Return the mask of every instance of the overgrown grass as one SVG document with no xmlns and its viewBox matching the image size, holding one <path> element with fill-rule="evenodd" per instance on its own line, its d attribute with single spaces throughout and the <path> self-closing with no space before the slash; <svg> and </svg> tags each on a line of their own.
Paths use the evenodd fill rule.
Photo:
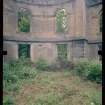
<svg viewBox="0 0 105 105">
<path fill-rule="evenodd" d="M 36 68 L 39 70 L 48 70 L 49 66 L 46 60 L 45 60 L 41 58 L 40 58 L 34 63 L 36 64 Z"/>
<path fill-rule="evenodd" d="M 101 77 L 102 70 L 102 66 L 100 62 L 96 61 L 80 60 L 82 61 L 76 62 L 74 64 L 74 70 L 68 70 L 68 68 L 63 71 L 59 72 L 55 71 L 57 72 L 51 71 L 53 72 L 45 71 L 46 70 L 50 70 L 48 66 L 49 66 L 48 63 L 41 59 L 37 62 L 36 63 L 36 68 L 32 66 L 32 62 L 28 59 L 29 60 L 19 59 L 21 60 L 17 60 L 6 63 L 3 64 L 3 90 L 4 94 L 3 105 L 15 105 L 16 101 L 14 96 L 18 94 L 19 96 L 23 98 L 23 95 L 27 100 L 28 98 L 27 105 L 82 105 L 86 104 L 87 105 L 91 105 L 91 103 L 95 105 L 102 105 L 101 100 L 101 93 L 99 90 L 92 87 L 95 83 L 96 86 L 96 83 L 92 82 L 93 85 L 90 85 L 91 88 L 90 88 L 84 85 L 86 84 L 81 82 L 83 82 L 81 77 L 85 78 L 89 80 L 97 82 L 97 83 L 101 83 L 101 81 L 102 75 Z M 74 72 L 78 75 L 73 75 L 72 72 Z M 26 89 L 24 90 L 25 86 L 23 89 L 23 86 L 26 85 Z M 86 91 L 82 90 L 81 88 L 85 88 Z M 27 98 L 27 94 L 31 97 Z M 20 90 L 24 92 L 22 94 L 20 91 Z M 35 94 L 39 92 L 41 94 Z M 23 105 L 23 103 L 22 103 L 19 105 Z M 60 70 L 59 68 L 58 71 Z"/>
<path fill-rule="evenodd" d="M 38 72 L 37 71 L 37 70 L 31 67 L 31 62 L 29 60 L 25 60 L 21 59 L 23 60 L 16 60 L 6 63 L 3 64 L 3 91 L 9 94 L 12 92 L 15 93 L 19 90 L 20 86 L 20 83 L 19 82 L 25 79 L 31 79 L 35 78 Z M 4 105 L 12 105 L 12 101 L 14 101 L 9 98 L 11 97 L 8 97 L 4 98 Z"/>
</svg>

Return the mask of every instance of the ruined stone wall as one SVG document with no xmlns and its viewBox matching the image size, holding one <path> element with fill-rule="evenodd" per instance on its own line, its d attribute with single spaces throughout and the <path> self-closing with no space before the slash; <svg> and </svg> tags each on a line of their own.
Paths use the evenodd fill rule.
<svg viewBox="0 0 105 105">
<path fill-rule="evenodd" d="M 3 0 L 3 35 L 15 35 L 16 34 L 16 30 L 17 26 L 16 24 L 17 22 L 16 18 L 17 20 L 16 9 L 16 3 L 12 0 Z"/>
<path fill-rule="evenodd" d="M 85 0 L 76 0 L 75 7 L 75 35 L 78 36 L 85 36 L 86 32 L 85 33 L 86 29 L 86 9 Z"/>
<path fill-rule="evenodd" d="M 38 38 L 51 38 L 55 37 L 57 39 L 59 37 L 65 38 L 64 37 L 64 36 L 71 37 L 89 36 L 90 34 L 90 37 L 97 35 L 100 35 L 99 30 L 99 18 L 97 14 L 97 9 L 93 8 L 89 9 L 85 11 L 85 0 L 76 0 L 72 1 L 69 3 L 60 5 L 52 6 L 45 6 L 29 5 L 22 3 L 18 3 L 13 0 L 4 0 L 3 13 L 3 34 L 4 36 L 8 36 L 10 35 L 12 37 L 16 36 L 21 37 L 17 39 L 21 40 L 24 36 L 25 39 L 29 39 L 30 37 L 34 39 L 35 37 Z M 36 61 L 39 57 L 41 57 L 45 59 L 50 63 L 55 61 L 57 57 L 57 48 L 56 44 L 58 43 L 36 43 L 38 42 L 33 43 L 29 43 L 31 48 L 30 52 L 32 61 Z M 67 50 L 68 54 L 68 60 L 73 60 L 71 59 L 83 57 L 97 58 L 97 49 L 95 44 L 89 44 L 89 46 L 86 42 L 84 45 L 75 44 L 75 41 L 73 45 L 72 43 L 74 42 L 67 42 L 68 48 Z M 17 14 L 20 8 L 26 8 L 30 13 L 30 21 L 31 19 L 30 27 L 30 31 L 31 32 L 27 33 L 18 32 L 17 21 L 18 19 Z M 66 9 L 67 13 L 68 33 L 63 36 L 63 35 L 56 33 L 56 14 L 57 10 L 62 9 L 62 8 Z M 7 55 L 5 56 L 4 57 L 5 60 L 14 59 L 18 58 L 18 44 L 19 43 L 10 41 L 12 42 L 5 41 L 4 44 L 3 48 L 6 50 L 7 50 Z M 59 44 L 62 43 L 64 42 L 59 42 Z"/>
<path fill-rule="evenodd" d="M 89 59 L 98 59 L 99 55 L 98 57 L 98 45 L 96 44 L 91 44 L 87 45 L 89 46 Z"/>
<path fill-rule="evenodd" d="M 85 11 L 83 11 L 85 7 L 84 6 L 84 0 L 75 0 L 70 2 L 66 4 L 59 5 L 53 6 L 45 6 L 29 5 L 22 3 L 18 3 L 12 0 L 8 1 L 9 0 L 4 0 L 4 17 L 3 21 L 4 27 L 4 34 L 7 35 L 12 34 L 16 35 L 18 32 L 18 27 L 17 22 L 18 16 L 17 14 L 20 8 L 24 8 L 28 10 L 29 11 L 31 16 L 30 17 L 31 22 L 30 25 L 30 35 L 32 35 L 40 37 L 57 37 L 56 28 L 56 14 L 57 10 L 62 9 L 62 8 L 66 9 L 67 14 L 68 32 L 67 36 L 72 36 L 81 35 L 85 34 L 85 26 L 84 28 L 85 20 Z M 9 12 L 8 10 L 7 8 L 9 8 Z M 21 34 L 20 32 L 19 34 Z"/>
<path fill-rule="evenodd" d="M 18 59 L 18 46 L 16 42 L 8 42 L 4 41 L 3 44 L 3 50 L 7 51 L 7 55 L 2 56 L 4 57 L 4 61 L 15 60 L 13 59 Z"/>
<path fill-rule="evenodd" d="M 16 9 L 19 10 L 19 8 L 23 8 L 23 7 L 30 11 L 31 15 L 31 28 L 30 26 L 31 30 L 30 28 L 31 32 L 30 30 L 31 35 L 32 35 L 40 37 L 57 37 L 56 35 L 59 33 L 56 33 L 56 12 L 59 10 L 64 8 L 65 9 L 66 9 L 68 16 L 67 15 L 68 27 L 68 33 L 70 33 L 66 35 L 74 35 L 73 31 L 74 29 L 74 27 L 73 23 L 74 23 L 73 17 L 75 13 L 74 9 L 73 11 L 74 5 L 73 7 L 74 3 L 75 2 L 70 2 L 69 4 L 53 6 L 42 6 L 30 5 L 17 3 L 18 8 Z"/>
<path fill-rule="evenodd" d="M 87 31 L 86 29 L 86 35 L 90 36 L 91 38 L 94 37 L 100 36 L 101 38 L 102 33 L 100 31 L 100 15 L 99 11 L 101 10 L 101 6 L 96 7 L 98 6 L 94 7 L 87 8 L 86 12 L 87 14 L 87 19 L 86 17 L 87 23 L 86 27 Z"/>
<path fill-rule="evenodd" d="M 31 46 L 31 60 L 34 62 L 38 60 L 40 58 L 45 59 L 49 64 L 53 62 L 55 62 L 57 55 L 56 48 L 55 44 L 51 43 L 32 43 Z"/>
</svg>

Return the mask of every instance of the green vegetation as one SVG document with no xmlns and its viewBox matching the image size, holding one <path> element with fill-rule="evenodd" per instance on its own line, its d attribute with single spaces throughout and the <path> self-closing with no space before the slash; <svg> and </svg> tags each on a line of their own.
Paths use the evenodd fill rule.
<svg viewBox="0 0 105 105">
<path fill-rule="evenodd" d="M 41 58 L 40 58 L 34 63 L 36 64 L 36 68 L 39 70 L 47 70 L 49 66 L 46 60 L 45 60 Z"/>
<path fill-rule="evenodd" d="M 14 102 L 12 98 L 10 97 L 12 96 L 8 96 L 4 98 L 6 99 L 3 100 L 3 105 L 14 105 Z"/>
<path fill-rule="evenodd" d="M 75 64 L 74 69 L 77 75 L 79 75 L 79 76 L 87 78 L 89 80 L 94 81 L 98 83 L 101 83 L 102 81 L 102 66 L 101 62 L 93 60 L 92 61 L 84 60 L 79 60 L 81 61 L 77 61 L 79 62 Z"/>
<path fill-rule="evenodd" d="M 29 58 L 30 56 L 30 45 L 28 44 L 19 44 L 19 46 L 18 53 L 19 51 L 18 55 L 19 53 L 19 58 Z"/>
<path fill-rule="evenodd" d="M 66 62 L 67 58 L 67 44 L 57 44 L 57 46 L 58 58 L 61 60 L 65 60 Z"/>
<path fill-rule="evenodd" d="M 10 94 L 18 92 L 19 88 L 20 90 L 22 80 L 27 79 L 32 79 L 36 77 L 37 73 L 37 71 L 33 68 L 31 66 L 31 61 L 30 63 L 29 59 L 22 59 L 20 60 L 15 60 L 8 63 L 4 63 L 3 66 L 3 91 L 7 93 L 8 94 Z M 13 100 L 11 100 L 12 98 L 8 96 L 7 98 L 7 95 L 5 99 L 4 97 L 4 105 L 15 105 L 11 103 L 13 103 Z"/>
<path fill-rule="evenodd" d="M 18 59 L 20 60 L 16 60 L 6 63 L 3 64 L 3 105 L 94 105 L 102 105 L 102 97 L 101 84 L 96 84 L 101 82 L 101 74 L 102 70 L 101 65 L 100 63 L 96 61 L 92 61 L 90 62 L 86 60 L 82 60 L 78 62 L 75 62 L 74 65 L 75 65 L 73 70 L 68 69 L 65 69 L 62 71 L 59 70 L 55 72 L 53 71 L 44 71 L 48 69 L 49 69 L 48 64 L 45 60 L 41 59 L 39 59 L 36 63 L 34 67 L 33 64 L 30 60 L 31 59 Z M 85 82 L 84 78 L 88 79 Z M 95 81 L 98 83 L 93 82 L 91 81 Z M 79 77 L 84 77 L 82 78 Z"/>
<path fill-rule="evenodd" d="M 67 31 L 66 29 L 67 29 L 66 15 L 66 13 L 65 9 L 60 9 L 62 10 L 58 10 L 56 16 L 57 28 L 57 32 L 61 32 L 60 33 L 62 32 L 63 33 Z"/>
<path fill-rule="evenodd" d="M 29 15 L 27 12 L 21 11 L 22 12 L 18 12 L 18 28 L 19 32 L 29 32 L 30 30 L 30 22 L 28 14 Z"/>
</svg>

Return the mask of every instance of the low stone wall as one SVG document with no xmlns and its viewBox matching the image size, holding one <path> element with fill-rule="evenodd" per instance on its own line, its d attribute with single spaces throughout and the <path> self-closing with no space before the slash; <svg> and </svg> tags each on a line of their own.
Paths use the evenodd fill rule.
<svg viewBox="0 0 105 105">
<path fill-rule="evenodd" d="M 84 43 L 73 41 L 69 42 L 61 42 L 49 43 L 51 42 L 47 43 L 41 43 L 41 42 L 39 43 L 35 42 L 37 43 L 29 43 L 25 42 L 25 44 L 30 44 L 30 59 L 34 62 L 38 60 L 40 58 L 42 58 L 46 60 L 49 64 L 55 62 L 57 60 L 58 54 L 57 48 L 57 44 L 67 44 L 67 60 L 70 61 L 75 60 L 73 59 L 84 58 L 95 59 L 99 58 L 98 53 L 98 43 L 90 44 L 85 41 L 82 42 Z M 4 41 L 3 50 L 7 51 L 7 55 L 4 55 L 4 61 L 6 61 L 14 59 L 18 59 L 18 44 L 22 44 L 22 42 L 16 42 L 8 41 Z"/>
</svg>

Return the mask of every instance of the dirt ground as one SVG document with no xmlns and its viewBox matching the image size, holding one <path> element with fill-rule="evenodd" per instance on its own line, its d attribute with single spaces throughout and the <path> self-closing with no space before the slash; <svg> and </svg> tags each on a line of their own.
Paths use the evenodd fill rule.
<svg viewBox="0 0 105 105">
<path fill-rule="evenodd" d="M 42 71 L 44 72 L 39 73 L 35 79 L 24 82 L 22 80 L 21 87 L 18 93 L 14 95 L 16 105 L 101 105 L 101 86 L 95 83 L 89 82 L 91 81 L 84 80 L 68 71 L 64 71 L 50 72 Z M 93 103 L 95 104 L 92 104 Z"/>
</svg>

